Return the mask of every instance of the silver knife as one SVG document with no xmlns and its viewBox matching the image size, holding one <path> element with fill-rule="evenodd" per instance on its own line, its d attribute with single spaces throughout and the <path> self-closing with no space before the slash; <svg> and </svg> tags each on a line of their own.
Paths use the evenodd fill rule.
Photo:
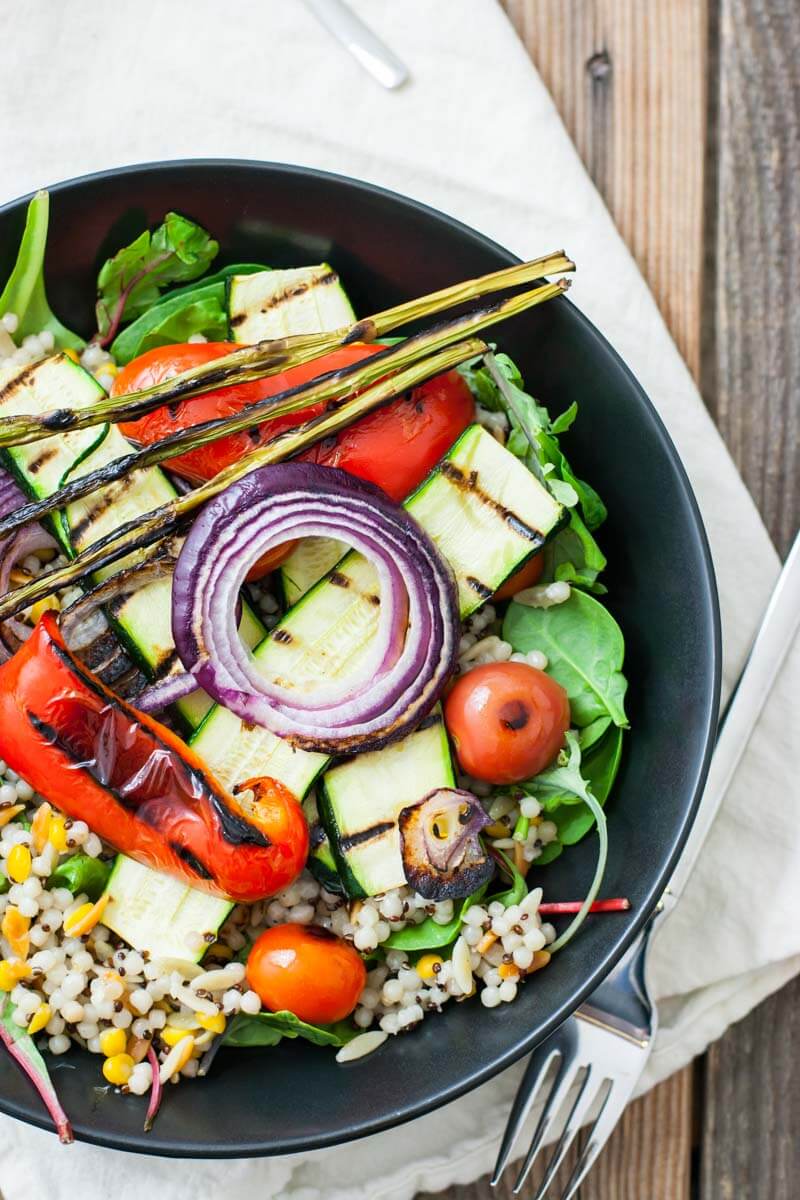
<svg viewBox="0 0 800 1200">
<path fill-rule="evenodd" d="M 385 44 L 352 10 L 343 0 L 304 0 L 307 6 L 327 30 L 347 49 L 363 68 L 379 83 L 387 89 L 395 89 L 402 85 L 409 76 L 408 68 Z"/>
<path fill-rule="evenodd" d="M 800 629 L 800 533 L 795 539 L 768 604 L 738 683 L 729 700 L 722 719 L 703 794 L 703 799 L 693 826 L 689 848 L 683 854 L 671 879 L 665 899 L 667 912 L 680 895 L 689 877 L 748 743 L 780 669 Z"/>
</svg>

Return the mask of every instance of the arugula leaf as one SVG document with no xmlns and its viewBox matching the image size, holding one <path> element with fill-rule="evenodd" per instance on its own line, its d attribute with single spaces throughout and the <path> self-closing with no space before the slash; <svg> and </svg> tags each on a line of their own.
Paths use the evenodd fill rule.
<svg viewBox="0 0 800 1200">
<path fill-rule="evenodd" d="M 227 280 L 231 275 L 259 272 L 269 269 L 255 264 L 234 264 L 204 278 L 199 284 L 191 284 L 168 291 L 115 338 L 110 349 L 118 363 L 125 364 L 151 348 L 187 341 L 191 335 L 201 333 L 209 340 L 224 340 L 228 337 Z"/>
<path fill-rule="evenodd" d="M 550 430 L 552 434 L 557 436 L 566 431 L 571 427 L 575 420 L 578 412 L 578 407 L 577 402 L 573 402 L 568 408 L 551 422 Z"/>
<path fill-rule="evenodd" d="M 612 727 L 595 752 L 582 761 L 581 774 L 588 788 L 601 805 L 605 804 L 617 773 L 621 757 L 623 733 L 618 727 Z M 549 811 L 548 816 L 558 827 L 558 841 L 565 846 L 575 844 L 587 834 L 595 823 L 594 815 L 584 803 L 577 805 L 572 801 Z M 541 857 L 535 862 L 541 864 Z"/>
<path fill-rule="evenodd" d="M 12 312 L 20 319 L 15 338 L 19 343 L 25 336 L 47 330 L 51 332 L 59 349 L 81 349 L 85 344 L 84 340 L 66 328 L 53 314 L 46 297 L 43 272 L 49 217 L 49 194 L 40 190 L 29 203 L 25 227 L 13 270 L 0 296 L 0 313 Z"/>
<path fill-rule="evenodd" d="M 113 866 L 113 862 L 107 862 L 79 852 L 62 861 L 55 869 L 48 879 L 48 887 L 66 887 L 75 895 L 83 892 L 87 894 L 90 900 L 96 901 L 104 890 Z"/>
<path fill-rule="evenodd" d="M 98 275 L 96 317 L 101 343 L 105 345 L 112 341 L 123 320 L 133 320 L 152 306 L 159 298 L 160 292 L 171 283 L 189 281 L 201 276 L 218 252 L 218 243 L 199 225 L 171 211 L 153 233 L 146 231 L 104 263 Z"/>
<path fill-rule="evenodd" d="M 481 902 L 488 888 L 488 882 L 470 896 L 466 897 L 451 921 L 445 924 L 439 924 L 429 917 L 417 925 L 410 925 L 392 934 L 381 944 L 381 948 L 395 948 L 411 952 L 439 948 L 449 945 L 458 937 L 465 913 L 470 907 Z"/>
<path fill-rule="evenodd" d="M 607 517 L 606 508 L 596 491 L 574 473 L 559 445 L 558 435 L 569 430 L 579 410 L 575 402 L 552 422 L 547 410 L 525 391 L 519 369 L 506 355 L 496 354 L 495 361 L 513 395 L 515 412 L 508 405 L 488 370 L 473 363 L 461 369 L 478 402 L 490 411 L 505 411 L 512 427 L 506 444 L 509 451 L 526 463 L 530 470 L 543 476 L 552 494 L 569 509 L 569 525 L 558 533 L 544 549 L 545 561 L 542 582 L 564 580 L 597 592 L 606 591 L 597 579 L 607 563 L 592 533 Z M 518 423 L 517 412 L 524 422 L 524 428 Z"/>
<path fill-rule="evenodd" d="M 239 1013 L 231 1022 L 223 1036 L 223 1044 L 239 1048 L 276 1045 L 284 1038 L 302 1038 L 318 1045 L 343 1046 L 360 1032 L 344 1021 L 331 1025 L 314 1025 L 301 1020 L 288 1010 L 274 1013 L 263 1012 L 253 1015 Z"/>
<path fill-rule="evenodd" d="M 573 721 L 581 729 L 602 716 L 610 716 L 614 724 L 625 728 L 628 724 L 623 705 L 627 683 L 621 669 L 624 656 L 624 640 L 620 629 L 613 617 L 595 598 L 574 589 L 569 600 L 546 609 L 527 607 L 512 601 L 504 619 L 502 636 L 518 653 L 538 649 L 545 653 L 549 661 L 547 671 L 567 690 Z"/>
</svg>

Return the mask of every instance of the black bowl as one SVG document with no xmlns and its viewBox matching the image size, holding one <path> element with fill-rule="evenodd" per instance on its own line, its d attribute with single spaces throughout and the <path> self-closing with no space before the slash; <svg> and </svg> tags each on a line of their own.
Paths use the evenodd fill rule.
<svg viewBox="0 0 800 1200">
<path fill-rule="evenodd" d="M 717 716 L 720 658 L 718 609 L 711 561 L 698 509 L 674 447 L 642 388 L 598 331 L 568 302 L 561 298 L 507 323 L 495 332 L 501 346 L 519 362 L 530 389 L 555 413 L 578 400 L 580 415 L 567 443 L 575 467 L 599 487 L 610 511 L 600 539 L 609 559 L 608 600 L 626 635 L 632 730 L 609 808 L 611 848 L 603 894 L 629 896 L 631 913 L 589 920 L 578 938 L 524 989 L 516 1002 L 489 1012 L 474 1002 L 454 1006 L 407 1037 L 390 1039 L 376 1055 L 339 1067 L 331 1052 L 296 1041 L 253 1053 L 235 1050 L 220 1054 L 210 1077 L 170 1090 L 152 1133 L 142 1134 L 143 1100 L 99 1092 L 98 1059 L 75 1051 L 52 1062 L 54 1081 L 79 1138 L 107 1146 L 152 1153 L 189 1156 L 243 1156 L 297 1152 L 380 1131 L 451 1100 L 511 1064 L 554 1029 L 605 976 L 652 911 L 685 842 L 704 780 Z M 248 259 L 286 266 L 329 260 L 341 274 L 359 315 L 514 262 L 513 255 L 473 230 L 423 205 L 353 180 L 284 165 L 214 161 L 132 166 L 53 187 L 46 282 L 54 310 L 69 324 L 89 333 L 96 269 L 106 254 L 174 207 L 199 221 L 221 241 L 221 262 Z M 539 881 L 554 898 L 582 896 L 593 871 L 596 848 L 592 837 L 540 872 Z M 31 1088 L 8 1057 L 0 1058 L 0 1110 L 46 1128 L 49 1122 Z M 25 199 L 0 209 L 0 279 L 7 275 L 24 221 Z"/>
</svg>

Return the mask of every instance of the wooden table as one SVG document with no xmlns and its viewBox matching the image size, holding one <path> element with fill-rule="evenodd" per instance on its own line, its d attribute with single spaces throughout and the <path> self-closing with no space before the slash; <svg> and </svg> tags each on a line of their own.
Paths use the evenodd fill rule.
<svg viewBox="0 0 800 1200">
<path fill-rule="evenodd" d="M 653 291 L 657 301 L 781 553 L 785 553 L 800 521 L 800 0 L 502 0 L 549 89 L 582 156 Z M 800 980 L 792 983 L 732 1029 L 699 1060 L 631 1106 L 587 1183 L 580 1189 L 580 1200 L 788 1200 L 800 1192 Z M 511 1200 L 510 1182 L 493 1191 L 484 1180 L 439 1194 L 449 1200 Z"/>
</svg>

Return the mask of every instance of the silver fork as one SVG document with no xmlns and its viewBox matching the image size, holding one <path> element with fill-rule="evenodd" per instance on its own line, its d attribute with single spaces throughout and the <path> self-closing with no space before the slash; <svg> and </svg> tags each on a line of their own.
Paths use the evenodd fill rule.
<svg viewBox="0 0 800 1200">
<path fill-rule="evenodd" d="M 585 1141 L 560 1200 L 572 1198 L 612 1133 L 647 1063 L 657 1028 L 657 1011 L 647 988 L 647 952 L 655 929 L 671 910 L 689 876 L 784 659 L 800 627 L 800 535 L 796 539 L 774 589 L 746 663 L 723 716 L 689 850 L 683 855 L 657 910 L 605 980 L 575 1012 L 533 1052 L 514 1101 L 491 1181 L 494 1187 L 505 1170 L 518 1135 L 538 1097 L 544 1102 L 532 1141 L 512 1191 L 519 1194 L 555 1120 L 573 1093 L 564 1125 L 533 1200 L 543 1200 L 581 1127 L 595 1110 Z"/>
<path fill-rule="evenodd" d="M 516 1138 L 542 1091 L 546 1077 L 552 1076 L 533 1138 L 513 1189 L 516 1195 L 522 1188 L 554 1122 L 570 1095 L 574 1092 L 565 1123 L 533 1200 L 543 1200 L 578 1132 L 594 1108 L 595 1114 L 583 1147 L 561 1198 L 567 1200 L 574 1195 L 617 1123 L 644 1068 L 656 1030 L 657 1012 L 648 995 L 644 974 L 647 946 L 656 920 L 651 920 L 610 974 L 583 1005 L 533 1052 L 512 1106 L 491 1183 L 496 1186 L 510 1158 Z"/>
</svg>

